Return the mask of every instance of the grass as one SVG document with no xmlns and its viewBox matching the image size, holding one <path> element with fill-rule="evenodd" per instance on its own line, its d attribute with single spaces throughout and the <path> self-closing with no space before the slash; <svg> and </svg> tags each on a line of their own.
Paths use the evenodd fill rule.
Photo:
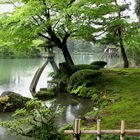
<svg viewBox="0 0 140 140">
<path fill-rule="evenodd" d="M 114 129 L 121 127 L 120 126 L 120 121 L 122 120 L 126 120 L 127 129 L 128 128 L 132 129 L 136 128 L 139 128 L 140 130 L 140 69 L 133 68 L 129 69 L 124 69 L 120 68 L 122 69 L 106 69 L 100 70 L 104 73 L 103 74 L 101 81 L 99 85 L 97 85 L 97 88 L 104 92 L 105 91 L 107 91 L 107 95 L 108 94 L 112 96 L 110 97 L 116 98 L 117 95 L 117 100 L 112 104 L 110 104 L 104 108 L 99 111 L 99 115 L 102 120 L 102 128 L 109 129 L 115 128 Z"/>
</svg>

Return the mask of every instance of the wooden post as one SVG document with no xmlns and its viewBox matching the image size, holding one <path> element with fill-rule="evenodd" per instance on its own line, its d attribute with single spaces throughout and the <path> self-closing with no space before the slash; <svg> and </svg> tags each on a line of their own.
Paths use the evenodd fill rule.
<svg viewBox="0 0 140 140">
<path fill-rule="evenodd" d="M 74 139 L 72 140 L 80 140 L 80 132 L 81 134 L 80 127 L 80 119 L 75 119 L 74 124 Z"/>
<path fill-rule="evenodd" d="M 123 119 L 121 122 L 121 131 L 120 140 L 126 140 L 124 139 L 125 131 L 125 121 Z"/>
<path fill-rule="evenodd" d="M 101 120 L 97 120 L 97 140 L 101 140 L 101 129 L 100 124 Z"/>
</svg>

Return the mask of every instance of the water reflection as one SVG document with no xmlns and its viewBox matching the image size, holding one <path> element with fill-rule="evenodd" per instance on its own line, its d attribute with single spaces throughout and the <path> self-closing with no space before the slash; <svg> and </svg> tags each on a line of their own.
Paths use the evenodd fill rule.
<svg viewBox="0 0 140 140">
<path fill-rule="evenodd" d="M 86 113 L 91 110 L 93 106 L 93 102 L 91 100 L 87 99 L 82 99 L 78 97 L 71 95 L 67 93 L 58 93 L 56 99 L 56 104 L 60 104 L 60 105 L 65 107 L 65 109 L 62 115 L 57 118 L 57 124 L 60 125 L 64 124 L 65 123 L 70 123 L 76 118 L 80 118 Z"/>
<path fill-rule="evenodd" d="M 38 68 L 43 64 L 44 60 L 45 59 L 0 59 L 0 94 L 4 91 L 10 90 L 19 93 L 24 96 L 31 97 L 32 97 L 30 92 L 29 91 L 29 86 L 33 77 L 33 76 Z M 57 100 L 56 104 L 62 104 L 60 105 L 65 106 L 65 109 L 62 115 L 57 118 L 57 124 L 60 125 L 71 122 L 76 118 L 80 117 L 87 112 L 91 110 L 92 106 L 92 101 L 78 98 L 74 96 L 66 94 L 67 93 L 59 93 L 56 98 Z M 88 64 L 99 59 L 97 58 L 100 58 L 100 55 L 72 55 L 75 64 Z M 48 64 L 41 77 L 37 86 L 37 91 L 38 89 L 43 87 L 47 87 L 47 80 L 49 80 L 48 74 L 52 71 L 50 64 Z M 24 137 L 19 137 L 12 135 L 8 135 L 2 127 L 0 127 L 0 140 L 28 140 L 29 138 L 28 139 Z M 10 120 L 10 114 L 8 113 L 0 113 L 0 120 Z M 111 66 L 115 64 L 118 60 L 119 59 L 113 58 L 107 60 L 109 65 L 107 66 Z M 57 64 L 64 61 L 64 59 L 62 55 L 57 55 L 55 58 Z"/>
<path fill-rule="evenodd" d="M 21 94 L 21 95 L 29 97 L 32 97 L 29 91 L 29 86 L 33 77 L 33 76 L 38 68 L 41 66 L 44 60 L 42 59 L 1 59 L 0 62 L 0 94 L 4 91 L 10 90 Z M 46 80 L 50 71 L 52 71 L 51 67 L 48 64 L 48 66 L 42 75 L 41 80 L 40 78 L 41 84 L 39 81 L 39 84 L 37 88 L 38 90 L 40 87 L 44 87 L 48 86 L 45 84 L 47 83 Z"/>
<path fill-rule="evenodd" d="M 31 97 L 31 95 L 29 91 L 29 86 L 33 77 L 33 76 L 38 68 L 43 64 L 44 60 L 45 59 L 0 59 L 0 94 L 4 91 L 9 90 L 17 92 L 25 96 L 30 97 Z M 94 61 L 98 60 L 98 59 L 100 55 L 72 55 L 73 59 L 76 64 L 88 64 Z M 38 91 L 40 87 L 46 87 L 47 85 L 47 79 L 49 79 L 48 75 L 52 70 L 51 65 L 49 64 L 44 71 L 41 77 L 37 87 L 37 89 Z M 118 58 L 113 58 L 109 59 L 103 59 L 108 62 L 108 64 L 107 66 L 109 67 L 117 63 L 118 62 Z M 57 55 L 55 58 L 57 64 L 64 61 L 64 59 L 62 55 Z"/>
<path fill-rule="evenodd" d="M 9 133 L 2 127 L 0 127 L 0 140 L 34 140 L 31 138 L 29 138 L 21 136 L 17 136 L 14 134 Z M 10 120 L 11 118 L 12 113 L 0 113 L 0 121 Z"/>
</svg>

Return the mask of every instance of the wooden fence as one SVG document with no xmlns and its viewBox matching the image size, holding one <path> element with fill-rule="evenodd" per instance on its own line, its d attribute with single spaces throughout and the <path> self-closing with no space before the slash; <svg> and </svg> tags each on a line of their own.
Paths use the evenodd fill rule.
<svg viewBox="0 0 140 140">
<path fill-rule="evenodd" d="M 74 119 L 74 130 L 66 130 L 65 129 L 64 134 L 68 135 L 71 134 L 73 135 L 73 140 L 80 140 L 81 133 L 82 134 L 93 134 L 97 135 L 97 140 L 101 140 L 101 135 L 108 134 L 116 134 L 120 135 L 120 140 L 125 140 L 125 134 L 136 135 L 140 135 L 140 129 L 125 129 L 125 121 L 123 120 L 121 121 L 121 125 L 120 130 L 101 130 L 101 121 L 99 120 L 97 120 L 97 130 L 80 130 L 80 119 L 76 119 L 75 121 Z"/>
</svg>

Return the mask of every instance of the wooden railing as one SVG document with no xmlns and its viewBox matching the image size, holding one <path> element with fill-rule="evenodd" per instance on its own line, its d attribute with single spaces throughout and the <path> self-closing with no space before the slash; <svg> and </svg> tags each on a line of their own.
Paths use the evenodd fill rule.
<svg viewBox="0 0 140 140">
<path fill-rule="evenodd" d="M 121 125 L 120 130 L 101 130 L 101 121 L 99 120 L 97 120 L 97 130 L 81 130 L 80 127 L 80 119 L 76 119 L 74 122 L 74 130 L 66 130 L 65 129 L 64 134 L 68 135 L 71 134 L 73 135 L 73 140 L 80 140 L 81 133 L 82 134 L 93 134 L 97 135 L 97 140 L 101 140 L 101 135 L 108 134 L 116 134 L 120 135 L 120 140 L 125 140 L 125 134 L 136 135 L 140 135 L 140 129 L 125 129 L 125 121 L 123 120 L 121 121 Z"/>
</svg>

